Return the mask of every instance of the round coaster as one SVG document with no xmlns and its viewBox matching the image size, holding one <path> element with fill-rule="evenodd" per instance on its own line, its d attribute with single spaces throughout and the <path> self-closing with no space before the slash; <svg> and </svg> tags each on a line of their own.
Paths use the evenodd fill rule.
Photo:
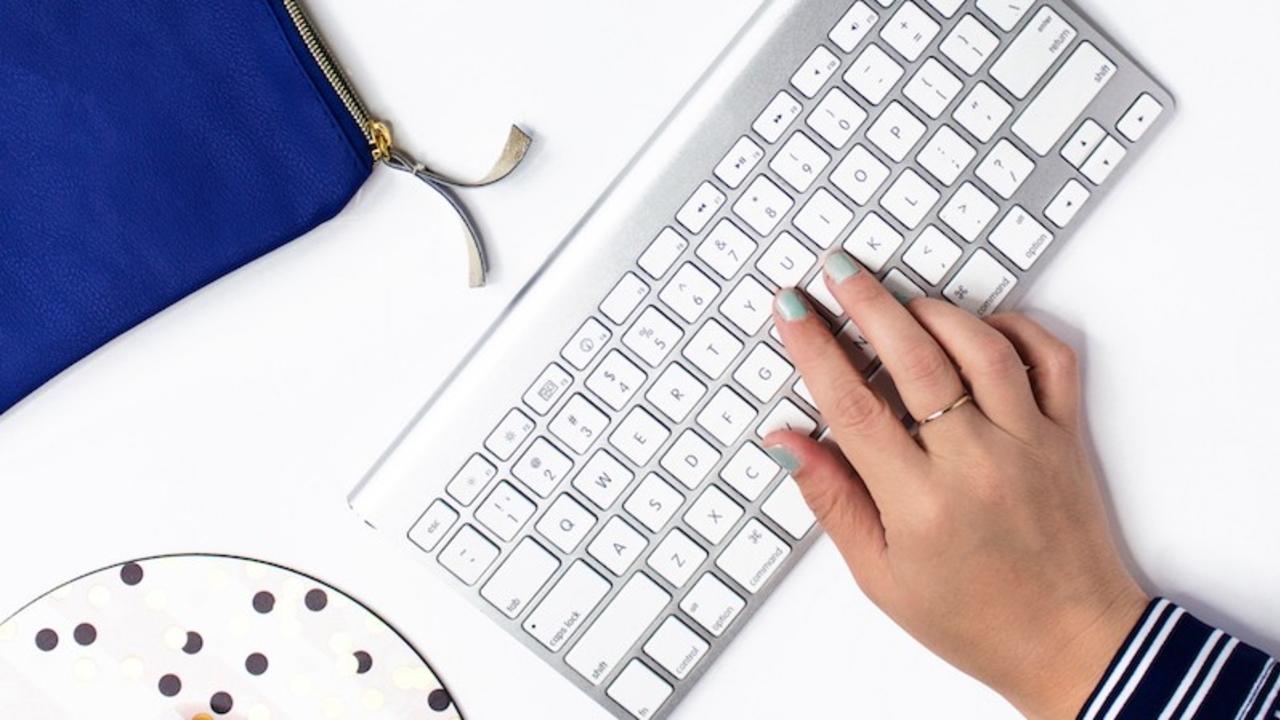
<svg viewBox="0 0 1280 720">
<path fill-rule="evenodd" d="M 347 595 L 319 581 L 284 568 L 252 560 L 206 555 L 183 555 L 140 560 L 98 571 L 55 589 L 0 625 L 0 717 L 33 720 L 113 718 L 181 720 L 394 719 L 455 720 L 461 718 L 448 692 L 419 654 L 385 622 Z"/>
</svg>

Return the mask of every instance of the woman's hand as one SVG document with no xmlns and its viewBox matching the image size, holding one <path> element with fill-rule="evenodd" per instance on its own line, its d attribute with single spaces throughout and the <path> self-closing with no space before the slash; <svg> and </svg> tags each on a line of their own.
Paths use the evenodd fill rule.
<svg viewBox="0 0 1280 720">
<path fill-rule="evenodd" d="M 923 425 L 914 438 L 856 369 L 828 326 L 796 290 L 783 290 L 774 305 L 777 324 L 787 348 L 830 427 L 832 446 L 789 431 L 770 434 L 765 445 L 793 474 L 818 519 L 835 542 L 863 591 L 904 629 L 944 659 L 998 691 L 1026 715 L 1035 718 L 1074 718 L 1149 600 L 1120 562 L 1106 520 L 1097 483 L 1080 439 L 1079 377 L 1073 351 L 1030 319 L 1004 314 L 984 321 L 944 302 L 921 299 L 904 306 L 845 254 L 837 253 L 826 262 L 827 285 L 890 371 L 910 415 L 924 419 L 970 393 L 972 400 Z"/>
</svg>

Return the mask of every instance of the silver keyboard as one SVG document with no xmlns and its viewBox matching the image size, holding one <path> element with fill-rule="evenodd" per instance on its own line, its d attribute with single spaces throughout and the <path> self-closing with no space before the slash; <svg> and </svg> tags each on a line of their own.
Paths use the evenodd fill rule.
<svg viewBox="0 0 1280 720">
<path fill-rule="evenodd" d="M 819 532 L 796 487 L 760 448 L 760 438 L 782 426 L 819 434 L 824 426 L 769 322 L 772 296 L 779 287 L 802 286 L 828 314 L 852 355 L 888 397 L 896 396 L 872 349 L 827 293 L 819 272 L 821 255 L 842 246 L 902 297 L 936 295 L 981 315 L 1009 307 L 1172 114 L 1173 98 L 1068 3 L 1057 0 L 772 0 L 765 5 L 352 494 L 351 505 L 369 524 L 394 536 L 404 551 L 442 572 L 484 612 L 620 719 L 666 717 Z"/>
</svg>

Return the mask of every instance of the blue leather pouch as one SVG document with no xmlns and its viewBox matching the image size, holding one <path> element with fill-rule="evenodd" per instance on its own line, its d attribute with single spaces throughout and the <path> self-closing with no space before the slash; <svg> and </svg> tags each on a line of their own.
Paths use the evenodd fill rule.
<svg viewBox="0 0 1280 720">
<path fill-rule="evenodd" d="M 371 118 L 296 0 L 226 0 L 222 2 L 174 2 L 170 0 L 0 0 L 0 321 L 0 412 L 102 344 L 204 285 L 303 234 L 339 212 L 380 162 L 416 175 L 454 204 L 474 245 L 472 283 L 482 282 L 484 262 L 473 227 L 443 178 L 393 147 L 387 125 Z M 529 139 L 514 127 L 501 161 L 478 185 L 494 181 L 516 167 Z"/>
</svg>

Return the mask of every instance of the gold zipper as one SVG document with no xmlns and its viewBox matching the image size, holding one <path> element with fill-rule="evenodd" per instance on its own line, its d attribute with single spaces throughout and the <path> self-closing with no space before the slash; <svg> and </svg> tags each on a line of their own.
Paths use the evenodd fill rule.
<svg viewBox="0 0 1280 720">
<path fill-rule="evenodd" d="M 486 186 L 505 178 L 521 163 L 531 143 L 531 138 L 519 127 L 512 125 L 502 152 L 490 171 L 478 181 L 464 181 L 436 172 L 395 146 L 390 124 L 373 117 L 328 48 L 305 11 L 300 0 L 281 0 L 300 37 L 327 80 L 367 140 L 373 161 L 415 176 L 441 195 L 453 208 L 461 221 L 467 242 L 469 266 L 469 284 L 473 287 L 484 286 L 488 264 L 480 234 L 473 220 L 451 188 L 457 187 L 470 188 Z"/>
</svg>

